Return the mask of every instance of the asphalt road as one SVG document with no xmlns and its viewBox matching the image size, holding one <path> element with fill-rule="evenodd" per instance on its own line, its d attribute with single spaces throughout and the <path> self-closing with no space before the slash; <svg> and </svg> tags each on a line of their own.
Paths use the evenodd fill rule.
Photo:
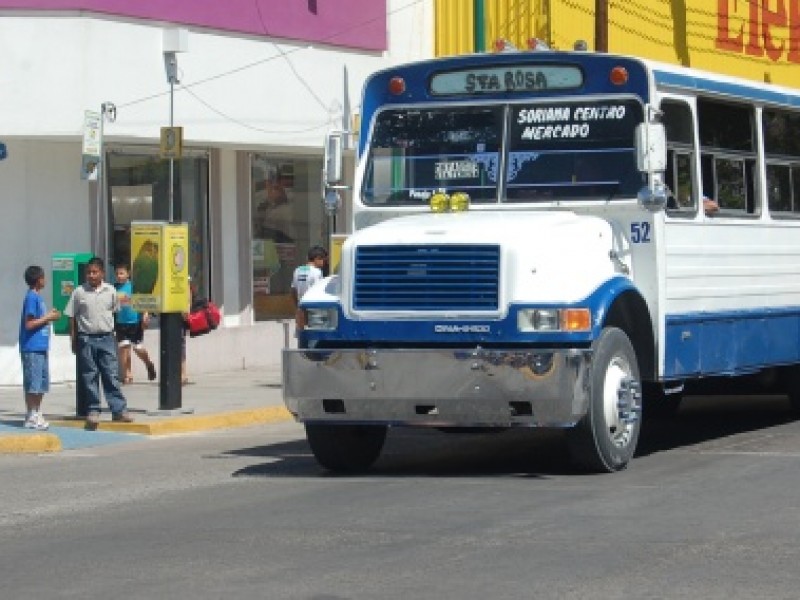
<svg viewBox="0 0 800 600">
<path fill-rule="evenodd" d="M 492 435 L 455 435 L 436 432 L 391 431 L 382 459 L 368 475 L 344 478 L 323 473 L 311 457 L 299 425 L 288 423 L 71 450 L 54 455 L 0 457 L 1 504 L 0 523 L 0 598 L 220 598 L 341 599 L 406 598 L 797 598 L 800 581 L 800 422 L 792 420 L 784 399 L 746 399 L 727 403 L 699 401 L 685 405 L 676 419 L 650 427 L 643 435 L 638 458 L 621 474 L 591 476 L 575 472 L 564 458 L 564 441 L 558 433 L 521 431 Z"/>
</svg>

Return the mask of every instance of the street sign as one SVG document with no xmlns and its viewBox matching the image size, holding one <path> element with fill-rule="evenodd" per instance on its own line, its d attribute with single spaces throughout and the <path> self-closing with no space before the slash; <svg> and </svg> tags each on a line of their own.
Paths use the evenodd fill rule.
<svg viewBox="0 0 800 600">
<path fill-rule="evenodd" d="M 97 167 L 100 160 L 102 141 L 102 116 L 99 112 L 87 110 L 84 114 L 83 141 L 82 146 L 82 161 L 80 175 L 82 180 L 97 180 L 97 176 L 98 172 Z"/>
<path fill-rule="evenodd" d="M 100 153 L 101 137 L 101 117 L 100 113 L 93 111 L 85 111 L 83 138 L 83 145 L 82 154 L 92 156 L 99 157 Z"/>
<path fill-rule="evenodd" d="M 182 158 L 183 127 L 162 127 L 160 138 L 160 154 L 162 158 Z"/>
</svg>

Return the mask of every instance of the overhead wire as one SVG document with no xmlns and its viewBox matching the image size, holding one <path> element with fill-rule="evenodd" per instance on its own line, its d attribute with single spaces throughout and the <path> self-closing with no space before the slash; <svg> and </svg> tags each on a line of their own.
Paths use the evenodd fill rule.
<svg viewBox="0 0 800 600">
<path fill-rule="evenodd" d="M 330 116 L 330 110 L 296 69 L 288 56 L 306 49 L 298 46 L 285 51 L 274 42 L 271 42 L 279 54 L 263 58 L 180 86 L 180 90 L 185 91 L 207 108 L 218 115 L 232 122 L 249 129 L 266 133 L 304 133 L 325 127 L 327 123 L 307 129 L 295 130 L 269 130 L 247 124 L 226 114 L 201 98 L 192 88 L 196 88 L 204 84 L 224 78 L 282 58 L 287 62 L 291 71 L 314 99 Z M 431 0 L 410 0 L 410 2 L 394 9 L 387 11 L 386 16 L 365 19 L 348 27 L 343 28 L 319 41 L 323 44 L 336 39 L 345 33 L 357 30 L 370 24 Z M 165 91 L 145 96 L 138 99 L 118 104 L 118 108 L 124 108 L 166 96 L 170 91 Z M 258 0 L 254 0 L 262 29 L 266 35 L 271 35 L 264 22 Z"/>
</svg>

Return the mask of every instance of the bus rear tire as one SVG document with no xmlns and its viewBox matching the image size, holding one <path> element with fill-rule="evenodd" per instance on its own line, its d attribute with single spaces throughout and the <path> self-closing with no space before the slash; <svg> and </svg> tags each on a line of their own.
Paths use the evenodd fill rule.
<svg viewBox="0 0 800 600">
<path fill-rule="evenodd" d="M 387 427 L 376 425 L 336 425 L 312 423 L 306 423 L 305 427 L 307 439 L 315 458 L 322 467 L 333 472 L 350 473 L 363 472 L 370 468 L 379 457 L 386 438 Z"/>
<path fill-rule="evenodd" d="M 568 433 L 569 448 L 573 461 L 580 467 L 592 472 L 613 472 L 625 469 L 634 455 L 641 427 L 641 386 L 637 358 L 630 340 L 622 330 L 614 327 L 606 327 L 592 344 L 593 356 L 590 378 L 589 403 L 587 413 Z"/>
</svg>

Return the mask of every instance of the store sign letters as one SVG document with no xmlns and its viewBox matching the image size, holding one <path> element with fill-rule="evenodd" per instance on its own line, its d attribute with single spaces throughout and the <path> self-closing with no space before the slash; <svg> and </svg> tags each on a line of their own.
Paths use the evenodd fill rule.
<svg viewBox="0 0 800 600">
<path fill-rule="evenodd" d="M 718 12 L 716 45 L 718 49 L 756 57 L 766 56 L 773 62 L 785 61 L 800 64 L 800 0 L 752 0 L 748 2 L 744 0 L 718 0 Z"/>
</svg>

